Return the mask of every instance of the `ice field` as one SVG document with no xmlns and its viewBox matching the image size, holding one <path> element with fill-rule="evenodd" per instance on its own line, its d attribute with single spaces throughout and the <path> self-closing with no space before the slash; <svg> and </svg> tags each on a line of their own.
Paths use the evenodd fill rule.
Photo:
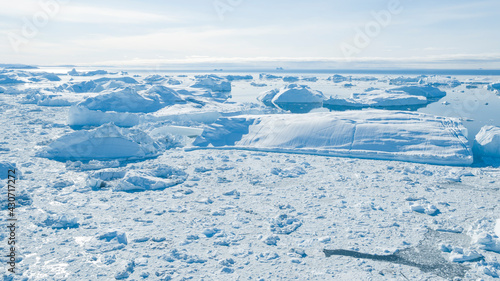
<svg viewBox="0 0 500 281">
<path fill-rule="evenodd" d="M 350 280 L 354 275 L 360 280 L 495 280 L 500 274 L 500 76 L 436 75 L 289 73 L 282 71 L 259 73 L 189 72 L 185 73 L 121 69 L 47 68 L 34 69 L 3 69 L 0 73 L 0 116 L 1 120 L 0 165 L 3 193 L 7 194 L 8 170 L 15 168 L 18 176 L 16 198 L 18 260 L 15 280 Z M 8 231 L 1 231 L 0 250 L 7 254 Z M 7 215 L 0 217 L 2 225 L 8 225 Z M 12 275 L 5 273 L 2 280 L 13 280 Z M 6 266 L 9 258 L 2 255 L 2 266 Z"/>
</svg>

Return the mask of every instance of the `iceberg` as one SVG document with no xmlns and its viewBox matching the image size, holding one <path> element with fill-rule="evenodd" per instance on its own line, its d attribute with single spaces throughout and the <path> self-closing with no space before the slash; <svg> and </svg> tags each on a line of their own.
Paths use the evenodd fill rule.
<svg viewBox="0 0 500 281">
<path fill-rule="evenodd" d="M 150 88 L 143 93 L 143 97 L 144 96 L 152 100 L 159 101 L 162 105 L 163 103 L 162 107 L 169 105 L 171 105 L 181 103 L 186 103 L 186 101 L 182 98 L 180 96 L 176 91 L 170 88 L 163 86 L 157 85 Z"/>
<path fill-rule="evenodd" d="M 0 75 L 0 84 L 20 84 L 25 83 L 25 81 L 19 80 L 18 80 L 16 76 L 16 78 L 10 77 L 6 75 Z"/>
<path fill-rule="evenodd" d="M 347 81 L 351 81 L 351 77 L 345 77 L 341 75 L 336 74 L 332 76 L 327 79 L 327 81 L 332 81 L 334 83 L 339 83 Z"/>
<path fill-rule="evenodd" d="M 162 104 L 161 100 L 154 100 L 141 95 L 131 88 L 126 88 L 121 90 L 99 95 L 94 97 L 90 97 L 78 104 L 78 106 L 85 107 L 91 110 L 96 110 L 105 111 L 143 113 L 154 112 L 166 106 Z"/>
<path fill-rule="evenodd" d="M 253 80 L 253 76 L 251 75 L 228 75 L 224 77 L 229 81 L 246 80 Z"/>
<path fill-rule="evenodd" d="M 311 82 L 317 82 L 318 80 L 318 78 L 313 76 L 314 77 L 302 77 L 301 79 L 302 81 Z"/>
<path fill-rule="evenodd" d="M 496 84 L 492 84 L 487 87 L 488 89 L 488 90 L 492 91 L 496 91 L 494 92 L 499 93 L 500 91 L 500 83 L 494 83 Z"/>
<path fill-rule="evenodd" d="M 427 77 L 425 76 L 421 75 L 423 76 L 411 77 L 405 77 L 403 76 L 395 78 L 389 80 L 389 84 L 392 85 L 401 85 L 414 84 L 418 84 L 423 83 L 423 80 L 421 80 Z"/>
<path fill-rule="evenodd" d="M 147 134 L 139 130 L 131 130 L 117 127 L 112 122 L 92 130 L 86 131 L 77 131 L 64 136 L 56 140 L 38 154 L 37 156 L 62 161 L 108 160 L 115 159 L 119 159 L 132 160 L 150 158 L 159 155 L 159 145 Z"/>
<path fill-rule="evenodd" d="M 334 110 L 346 110 L 350 109 L 373 108 L 396 109 L 405 109 L 409 108 L 414 109 L 424 106 L 428 104 L 427 98 L 422 96 L 410 95 L 403 91 L 381 90 L 375 90 L 363 93 L 353 93 L 350 98 L 343 98 L 333 97 L 323 102 L 324 107 Z"/>
<path fill-rule="evenodd" d="M 200 88 L 207 89 L 213 92 L 230 92 L 231 90 L 231 83 L 224 79 L 215 75 L 206 75 L 202 76 L 196 76 L 197 79 L 194 84 L 191 85 L 192 88 Z"/>
<path fill-rule="evenodd" d="M 241 116 L 230 118 L 221 118 L 214 124 L 208 127 L 193 143 L 193 149 L 200 148 L 238 149 L 274 152 L 294 153 L 374 159 L 404 161 L 422 163 L 450 165 L 470 165 L 473 161 L 473 156 L 466 137 L 467 131 L 460 121 L 456 119 L 411 112 L 401 112 L 378 110 L 368 110 L 367 111 L 320 113 L 312 113 L 301 115 L 288 114 L 248 116 Z"/>
<path fill-rule="evenodd" d="M 146 77 L 145 77 L 143 81 L 148 84 L 162 83 L 163 82 L 167 79 L 166 78 L 160 75 L 154 74 L 155 75 L 150 75 Z"/>
<path fill-rule="evenodd" d="M 489 158 L 498 158 L 500 161 L 500 128 L 492 126 L 485 126 L 481 128 L 480 132 L 476 135 L 474 145 L 475 150 L 479 156 Z"/>
<path fill-rule="evenodd" d="M 70 92 L 79 93 L 100 92 L 104 90 L 104 87 L 100 85 L 93 81 L 84 81 L 80 82 L 71 84 L 67 84 L 63 85 L 57 89 L 64 90 L 66 90 Z"/>
<path fill-rule="evenodd" d="M 84 107 L 80 106 L 72 106 L 69 110 L 67 124 L 72 127 L 91 126 L 100 126 L 107 123 L 111 122 L 118 126 L 123 127 L 132 127 L 139 124 L 141 120 L 141 116 L 133 113 L 120 112 L 104 112 L 97 110 L 90 110 Z"/>
<path fill-rule="evenodd" d="M 262 74 L 259 75 L 259 79 L 263 80 L 264 79 L 270 80 L 273 79 L 279 79 L 283 78 L 281 76 L 277 76 L 275 75 L 262 73 Z"/>
<path fill-rule="evenodd" d="M 289 83 L 291 83 L 296 82 L 300 80 L 299 77 L 293 76 L 286 76 L 282 78 L 283 81 Z"/>
<path fill-rule="evenodd" d="M 103 70 L 99 70 L 84 72 L 78 72 L 74 67 L 72 70 L 68 72 L 68 75 L 73 76 L 93 76 L 100 75 L 113 74 Z"/>
<path fill-rule="evenodd" d="M 284 110 L 289 110 L 294 113 L 305 113 L 315 108 L 323 107 L 323 101 L 327 98 L 319 91 L 313 90 L 305 85 L 290 84 L 285 86 L 278 90 L 278 89 L 267 91 L 261 94 L 257 99 L 268 106 L 275 106 Z"/>
<path fill-rule="evenodd" d="M 446 92 L 442 91 L 435 87 L 431 86 L 402 86 L 404 87 L 400 87 L 391 89 L 391 90 L 396 91 L 402 91 L 408 93 L 409 95 L 420 96 L 426 97 L 428 99 L 437 100 L 446 96 Z"/>
</svg>

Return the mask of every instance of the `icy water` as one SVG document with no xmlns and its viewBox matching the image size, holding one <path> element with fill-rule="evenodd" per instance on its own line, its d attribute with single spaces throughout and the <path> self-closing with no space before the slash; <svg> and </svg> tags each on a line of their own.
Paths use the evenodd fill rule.
<svg viewBox="0 0 500 281">
<path fill-rule="evenodd" d="M 456 243 L 466 246 L 471 243 L 467 240 L 470 240 L 466 235 L 458 233 L 442 232 L 433 230 L 429 230 L 425 237 L 416 247 L 404 249 L 393 254 L 389 255 L 379 255 L 367 254 L 354 251 L 338 249 L 336 250 L 324 250 L 325 257 L 338 256 L 344 256 L 362 259 L 366 259 L 397 264 L 410 266 L 418 268 L 423 272 L 431 272 L 441 277 L 451 280 L 455 278 L 463 278 L 470 268 L 462 264 L 453 263 L 443 258 L 440 251 L 435 245 L 438 242 L 444 240 L 452 240 Z M 479 257 L 478 261 L 483 259 L 483 257 Z"/>
</svg>

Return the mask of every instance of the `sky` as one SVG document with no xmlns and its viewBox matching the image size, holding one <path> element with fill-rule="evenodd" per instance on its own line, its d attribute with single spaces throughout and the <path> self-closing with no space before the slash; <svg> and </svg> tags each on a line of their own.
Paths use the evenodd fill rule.
<svg viewBox="0 0 500 281">
<path fill-rule="evenodd" d="M 290 68 L 469 68 L 500 69 L 500 23 L 499 16 L 500 0 L 433 0 L 307 0 L 151 0 L 135 1 L 127 0 L 87 1 L 69 0 L 0 0 L 0 63 L 18 63 L 40 65 L 135 65 L 185 67 L 284 66 Z"/>
</svg>

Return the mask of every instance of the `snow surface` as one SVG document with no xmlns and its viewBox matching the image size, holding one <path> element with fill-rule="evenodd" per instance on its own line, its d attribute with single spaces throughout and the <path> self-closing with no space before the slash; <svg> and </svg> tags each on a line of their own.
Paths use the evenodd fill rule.
<svg viewBox="0 0 500 281">
<path fill-rule="evenodd" d="M 243 149 L 282 152 L 306 153 L 335 156 L 341 156 L 406 161 L 424 163 L 455 165 L 470 165 L 473 161 L 472 153 L 466 138 L 466 131 L 462 124 L 457 120 L 417 113 L 378 111 L 364 111 L 360 112 L 332 113 L 315 113 L 304 115 L 285 115 L 243 116 L 219 119 L 215 124 L 208 129 L 194 142 L 194 146 L 205 147 L 236 148 Z"/>
</svg>

